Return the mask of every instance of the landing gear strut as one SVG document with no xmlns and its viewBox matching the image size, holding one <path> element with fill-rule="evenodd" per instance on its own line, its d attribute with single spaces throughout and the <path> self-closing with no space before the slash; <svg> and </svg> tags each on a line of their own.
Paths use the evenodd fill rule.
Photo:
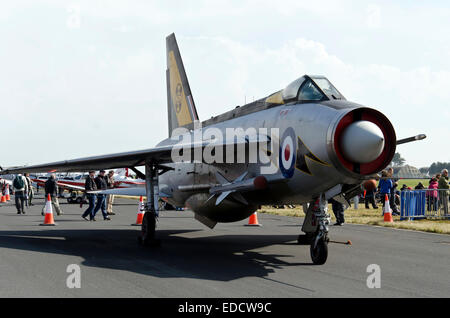
<svg viewBox="0 0 450 318">
<path fill-rule="evenodd" d="M 328 236 L 329 226 L 331 220 L 330 216 L 327 212 L 328 208 L 327 203 L 323 194 L 321 194 L 319 198 L 310 204 L 302 227 L 302 231 L 305 232 L 305 235 L 299 235 L 298 240 L 298 244 L 310 244 L 310 253 L 312 261 L 316 265 L 321 265 L 326 262 L 328 254 L 328 244 L 329 240 Z"/>
<path fill-rule="evenodd" d="M 141 236 L 138 237 L 138 242 L 145 246 L 160 246 L 160 240 L 156 239 L 155 234 L 156 230 L 156 226 L 158 215 L 158 199 L 159 195 L 158 176 L 158 166 L 151 161 L 146 163 L 145 168 L 146 192 L 147 198 L 147 202 L 145 206 L 145 212 L 142 223 L 141 232 Z"/>
</svg>

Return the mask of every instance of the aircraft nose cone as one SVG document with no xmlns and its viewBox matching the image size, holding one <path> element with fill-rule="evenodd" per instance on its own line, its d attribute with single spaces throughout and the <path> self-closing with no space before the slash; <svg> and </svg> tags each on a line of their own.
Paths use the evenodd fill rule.
<svg viewBox="0 0 450 318">
<path fill-rule="evenodd" d="M 368 121 L 357 121 L 348 126 L 343 132 L 341 140 L 341 148 L 345 157 L 349 160 L 355 163 L 360 163 L 362 164 L 371 162 L 380 156 L 383 150 L 385 141 L 383 133 L 377 125 Z"/>
</svg>

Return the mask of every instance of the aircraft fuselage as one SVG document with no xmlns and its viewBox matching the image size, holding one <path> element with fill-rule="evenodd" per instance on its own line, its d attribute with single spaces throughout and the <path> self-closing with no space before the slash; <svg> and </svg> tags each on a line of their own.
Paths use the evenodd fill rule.
<svg viewBox="0 0 450 318">
<path fill-rule="evenodd" d="M 201 130 L 216 128 L 226 135 L 226 129 L 239 127 L 243 129 L 256 128 L 278 129 L 280 140 L 277 151 L 280 159 L 275 163 L 276 173 L 263 174 L 261 168 L 269 165 L 260 163 L 209 164 L 203 163 L 177 163 L 170 165 L 175 169 L 160 176 L 160 186 L 164 188 L 164 193 L 171 193 L 170 203 L 179 206 L 187 205 L 195 212 L 217 222 L 231 222 L 247 218 L 260 205 L 300 204 L 310 202 L 320 193 L 328 190 L 339 184 L 356 185 L 361 183 L 363 176 L 377 172 L 387 165 L 380 157 L 389 158 L 389 153 L 395 150 L 395 133 L 392 137 L 393 128 L 388 119 L 378 111 L 346 101 L 337 100 L 323 102 L 295 103 L 279 106 L 250 114 L 201 128 Z M 394 140 L 385 145 L 382 154 L 369 163 L 351 163 L 342 152 L 338 134 L 342 134 L 342 126 L 363 120 L 369 121 L 380 127 L 386 139 L 393 137 Z M 227 198 L 219 205 L 215 205 L 215 200 L 206 201 L 211 196 L 207 189 L 180 190 L 180 186 L 199 185 L 216 185 L 220 183 L 215 176 L 218 171 L 229 180 L 233 180 L 247 171 L 249 177 L 264 176 L 268 179 L 279 178 L 279 182 L 271 183 L 264 189 L 242 193 L 249 205 L 243 204 Z M 170 138 L 161 142 L 158 146 L 176 143 Z M 293 142 L 286 146 L 285 138 Z M 285 155 L 285 162 L 281 159 Z M 190 131 L 191 136 L 195 133 Z"/>
</svg>

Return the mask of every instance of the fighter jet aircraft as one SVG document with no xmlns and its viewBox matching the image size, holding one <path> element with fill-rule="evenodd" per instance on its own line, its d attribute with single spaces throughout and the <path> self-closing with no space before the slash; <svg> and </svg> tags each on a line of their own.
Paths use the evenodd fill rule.
<svg viewBox="0 0 450 318">
<path fill-rule="evenodd" d="M 324 76 L 303 75 L 283 89 L 263 98 L 200 123 L 175 36 L 171 34 L 166 38 L 167 60 L 167 100 L 169 136 L 153 148 L 135 151 L 68 160 L 38 165 L 9 168 L 0 173 L 82 171 L 128 167 L 146 181 L 145 189 L 148 200 L 139 241 L 145 245 L 159 245 L 155 232 L 159 197 L 164 196 L 172 205 L 189 207 L 195 214 L 196 219 L 212 228 L 219 222 L 234 222 L 247 218 L 262 205 L 305 204 L 310 202 L 302 228 L 305 234 L 298 237 L 298 242 L 310 245 L 311 258 L 314 264 L 325 264 L 328 253 L 330 215 L 327 210 L 327 199 L 332 198 L 345 202 L 361 192 L 361 183 L 386 167 L 391 161 L 395 153 L 397 142 L 395 130 L 387 117 L 377 110 L 348 101 Z M 145 165 L 145 174 L 135 168 Z"/>
</svg>

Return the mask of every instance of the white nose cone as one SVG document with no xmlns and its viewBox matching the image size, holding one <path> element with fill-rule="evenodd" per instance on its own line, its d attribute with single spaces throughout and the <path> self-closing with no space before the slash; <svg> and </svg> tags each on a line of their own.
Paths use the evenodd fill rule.
<svg viewBox="0 0 450 318">
<path fill-rule="evenodd" d="M 341 138 L 341 148 L 345 157 L 352 162 L 362 164 L 372 162 L 381 155 L 384 147 L 384 135 L 380 128 L 374 123 L 367 121 L 357 121 L 348 126 L 344 131 Z"/>
</svg>

